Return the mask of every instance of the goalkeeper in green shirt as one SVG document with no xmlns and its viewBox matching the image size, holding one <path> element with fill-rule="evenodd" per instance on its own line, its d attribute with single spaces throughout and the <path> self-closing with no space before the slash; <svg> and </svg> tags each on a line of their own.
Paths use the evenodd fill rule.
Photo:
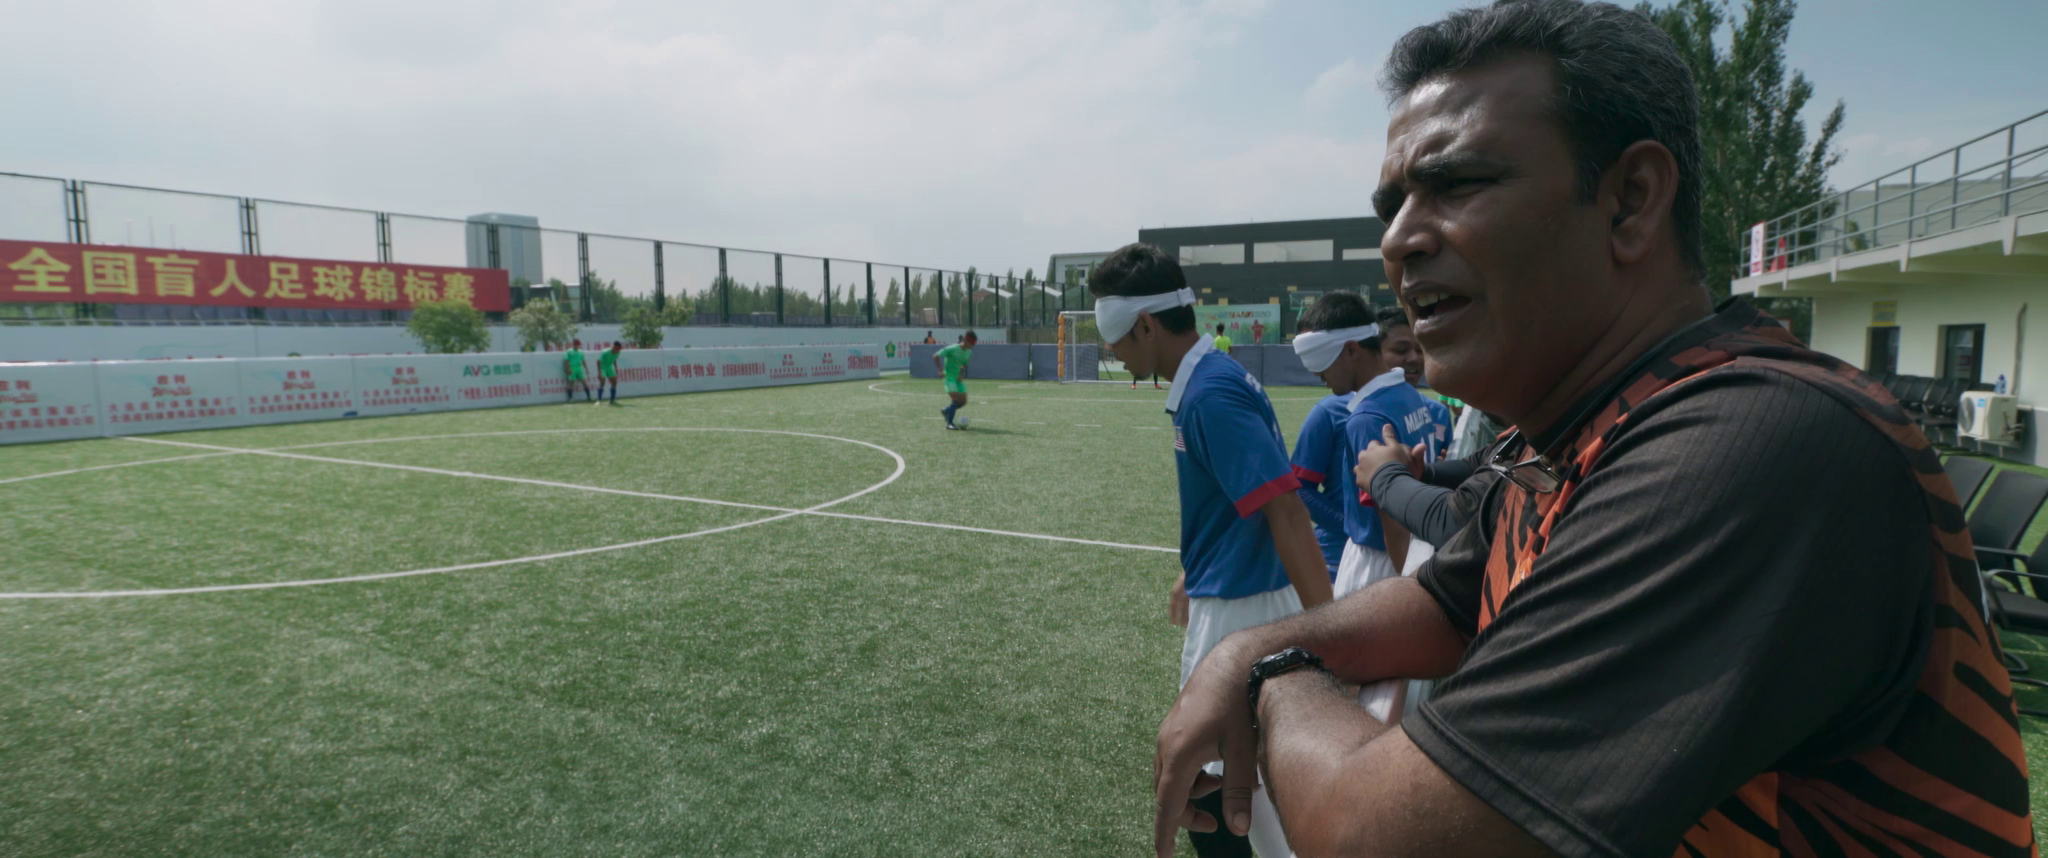
<svg viewBox="0 0 2048 858">
<path fill-rule="evenodd" d="M 580 339 L 574 339 L 565 354 L 563 363 L 566 380 L 565 389 L 567 401 L 572 402 L 576 389 L 580 386 L 586 396 L 586 400 L 591 399 L 591 390 L 585 378 L 587 369 Z"/>
<path fill-rule="evenodd" d="M 935 365 L 944 377 L 945 388 L 951 401 L 950 405 L 940 411 L 946 421 L 946 429 L 953 430 L 963 428 L 955 424 L 955 417 L 958 411 L 969 403 L 963 378 L 974 347 L 978 339 L 977 334 L 970 329 L 962 338 L 960 342 L 941 349 L 933 356 Z"/>
<path fill-rule="evenodd" d="M 618 393 L 617 366 L 618 358 L 623 346 L 622 342 L 615 341 L 610 349 L 599 353 L 598 361 L 598 378 L 597 401 L 601 403 L 605 401 L 605 391 L 608 383 L 610 389 L 610 403 L 615 405 Z"/>
</svg>

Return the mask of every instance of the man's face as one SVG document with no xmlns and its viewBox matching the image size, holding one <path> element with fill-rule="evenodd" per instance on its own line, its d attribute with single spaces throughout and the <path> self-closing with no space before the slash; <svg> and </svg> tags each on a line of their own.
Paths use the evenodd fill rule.
<svg viewBox="0 0 2048 858">
<path fill-rule="evenodd" d="M 962 347 L 970 351 L 974 348 L 977 342 L 977 338 L 969 337 L 962 340 Z"/>
<path fill-rule="evenodd" d="M 1424 357 L 1421 347 L 1415 338 L 1411 326 L 1401 325 L 1386 328 L 1381 335 L 1380 358 L 1388 369 L 1399 368 L 1404 371 L 1406 381 L 1411 385 L 1419 385 L 1423 377 Z"/>
<path fill-rule="evenodd" d="M 1381 243 L 1387 274 L 1413 323 L 1412 334 L 1423 348 L 1428 379 L 1439 390 L 1497 412 L 1516 414 L 1531 408 L 1575 366 L 1616 319 L 1624 296 L 1616 294 L 1608 222 L 1613 215 L 1609 196 L 1594 204 L 1578 203 L 1572 152 L 1552 110 L 1552 74 L 1546 58 L 1529 56 L 1506 59 L 1420 84 L 1395 108 L 1375 207 L 1388 226 Z"/>
<path fill-rule="evenodd" d="M 1154 334 L 1160 331 L 1150 314 L 1141 314 L 1130 331 L 1122 338 L 1110 345 L 1111 351 L 1124 368 L 1136 376 L 1143 377 L 1157 374 L 1157 363 L 1153 355 Z"/>
<path fill-rule="evenodd" d="M 1376 353 L 1366 349 L 1359 342 L 1350 342 L 1343 345 L 1343 350 L 1335 361 L 1322 372 L 1316 374 L 1334 394 L 1347 394 L 1355 392 L 1371 379 L 1379 369 L 1378 361 L 1367 359 L 1376 357 Z"/>
</svg>

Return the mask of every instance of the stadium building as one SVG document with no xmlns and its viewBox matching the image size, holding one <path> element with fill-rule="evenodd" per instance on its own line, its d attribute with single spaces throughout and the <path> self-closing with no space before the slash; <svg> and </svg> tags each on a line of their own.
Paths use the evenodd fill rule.
<svg viewBox="0 0 2048 858">
<path fill-rule="evenodd" d="M 2048 400 L 2048 329 L 2041 320 L 2048 311 L 2048 112 L 2043 112 L 1756 226 L 1744 235 L 1733 292 L 1763 297 L 1798 296 L 1812 299 L 1812 345 L 1888 380 L 1897 396 L 1928 423 L 1937 439 L 2028 463 L 2044 462 L 2037 408 Z M 1984 411 L 1989 422 L 1971 426 L 1978 411 Z"/>
<path fill-rule="evenodd" d="M 1376 302 L 1391 305 L 1395 300 L 1387 285 L 1379 247 L 1385 225 L 1376 217 L 1347 218 L 1140 229 L 1138 240 L 1176 254 L 1202 306 L 1272 305 L 1282 333 L 1291 333 L 1297 313 L 1322 294 L 1334 290 L 1354 290 Z"/>
</svg>

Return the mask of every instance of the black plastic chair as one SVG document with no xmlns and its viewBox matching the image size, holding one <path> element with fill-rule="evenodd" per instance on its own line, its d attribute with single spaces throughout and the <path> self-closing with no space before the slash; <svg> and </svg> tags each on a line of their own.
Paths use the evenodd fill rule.
<svg viewBox="0 0 2048 858">
<path fill-rule="evenodd" d="M 1893 392 L 1903 409 L 1916 421 L 1920 416 L 1919 407 L 1934 379 L 1916 376 L 1903 377 L 1899 385 Z"/>
<path fill-rule="evenodd" d="M 2048 538 L 2030 553 L 2022 556 L 2019 552 L 1980 548 L 1978 552 L 1988 618 L 2000 628 L 2033 635 L 2048 635 L 2048 602 L 2024 592 L 2016 585 L 2010 590 L 2002 583 L 2032 580 L 2037 594 L 2048 587 Z M 2030 672 L 2030 665 L 2018 655 L 2002 650 L 2003 660 L 2014 684 L 2048 689 L 2048 681 L 2018 675 Z M 2048 711 L 2020 707 L 2021 714 L 2048 719 Z"/>
<path fill-rule="evenodd" d="M 1921 405 L 1919 421 L 1932 440 L 1938 440 L 1943 430 L 1954 430 L 1958 425 L 1961 396 L 1968 386 L 1966 382 L 1956 379 L 1941 379 L 1931 386 Z"/>
<path fill-rule="evenodd" d="M 2008 470 L 1999 472 L 1985 491 L 1983 499 L 1969 516 L 1968 525 L 1974 546 L 2007 552 L 2013 551 L 2026 528 L 2048 497 L 2048 478 Z"/>
<path fill-rule="evenodd" d="M 1974 547 L 1979 555 L 2012 555 L 2030 523 L 2048 497 L 2048 478 L 2007 470 L 1999 472 L 1984 491 L 1983 498 L 1969 516 L 1967 522 Z M 2007 581 L 2017 589 L 2020 585 L 2019 577 L 2013 577 Z"/>
<path fill-rule="evenodd" d="M 1961 508 L 1967 510 L 1971 501 L 1992 474 L 1994 467 L 1990 460 L 1971 456 L 1955 455 L 1949 457 L 1943 465 L 1955 491 Z"/>
</svg>

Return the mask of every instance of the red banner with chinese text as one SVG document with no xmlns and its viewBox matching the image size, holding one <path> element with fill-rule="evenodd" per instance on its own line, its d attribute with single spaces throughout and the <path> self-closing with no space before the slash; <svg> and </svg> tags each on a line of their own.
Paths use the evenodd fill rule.
<svg viewBox="0 0 2048 858">
<path fill-rule="evenodd" d="M 506 270 L 318 260 L 118 246 L 0 240 L 0 302 L 76 302 L 221 305 L 225 306 L 375 309 L 405 309 L 436 300 L 461 300 L 484 312 L 510 310 L 509 276 Z"/>
</svg>

